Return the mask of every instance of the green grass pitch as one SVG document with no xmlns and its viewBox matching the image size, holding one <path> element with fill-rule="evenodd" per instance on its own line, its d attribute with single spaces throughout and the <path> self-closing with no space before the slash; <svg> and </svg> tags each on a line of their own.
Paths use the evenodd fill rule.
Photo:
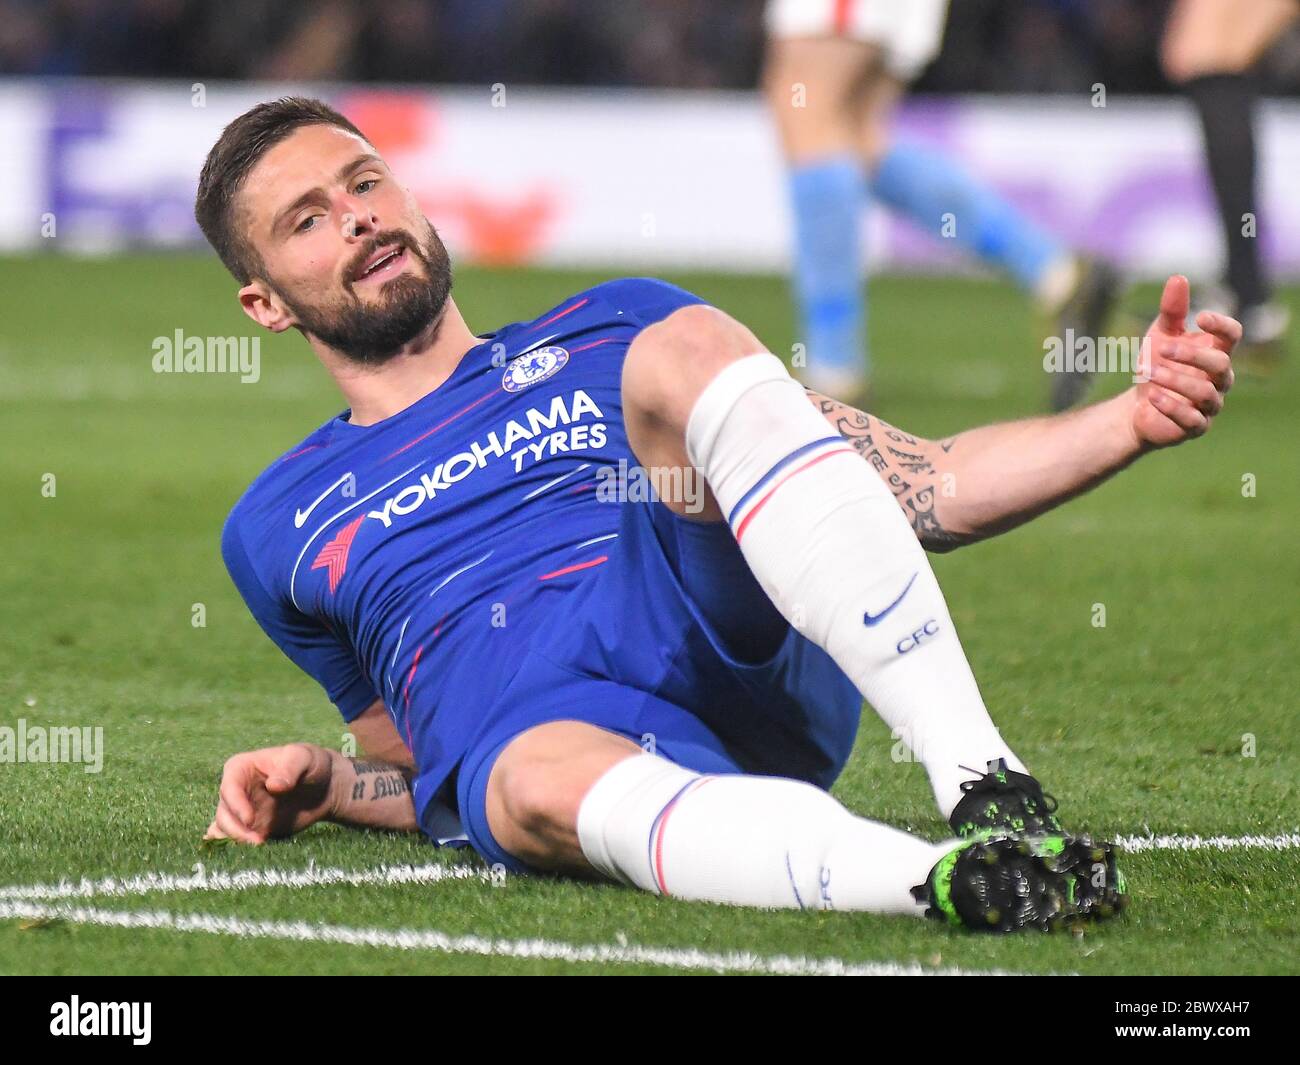
<svg viewBox="0 0 1300 1065">
<path fill-rule="evenodd" d="M 320 692 L 258 632 L 225 574 L 217 549 L 220 524 L 237 495 L 266 463 L 343 405 L 298 337 L 263 338 L 261 382 L 150 371 L 154 336 L 250 334 L 227 277 L 206 258 L 151 256 L 104 260 L 0 259 L 6 314 L 0 321 L 0 486 L 6 506 L 0 526 L 0 724 L 103 726 L 106 759 L 99 775 L 75 765 L 0 765 L 0 887 L 142 873 L 286 869 L 473 862 L 410 837 L 323 827 L 264 849 L 201 849 L 223 760 L 236 751 L 300 739 L 339 746 L 344 728 Z M 1292 364 L 1267 383 L 1242 381 L 1209 438 L 1146 459 L 1094 493 L 1002 539 L 934 559 L 994 719 L 1060 802 L 1067 824 L 1101 834 L 1275 835 L 1300 830 L 1297 621 L 1300 381 Z M 1134 896 L 1126 918 L 1079 936 L 979 937 L 925 922 L 840 913 L 766 913 L 656 899 L 616 887 L 533 880 L 152 894 L 87 902 L 102 909 L 193 914 L 580 944 L 615 944 L 1016 972 L 1219 973 L 1300 971 L 1300 849 L 1134 853 L 1124 861 Z M 1037 412 L 1046 394 L 1029 309 L 1012 288 L 984 281 L 881 278 L 871 288 L 878 414 L 926 436 Z M 662 966 L 494 956 L 0 919 L 0 973 L 636 972 Z M 943 833 L 920 766 L 894 760 L 888 732 L 868 711 L 854 758 L 835 792 L 853 810 L 939 839 Z M 532 316 L 604 274 L 462 270 L 455 293 L 474 329 Z M 775 351 L 789 351 L 793 326 L 782 280 L 681 274 L 673 277 L 749 323 Z M 1129 297 L 1139 309 L 1155 302 L 1150 287 Z M 1096 603 L 1105 604 L 1106 627 L 1093 626 Z"/>
</svg>

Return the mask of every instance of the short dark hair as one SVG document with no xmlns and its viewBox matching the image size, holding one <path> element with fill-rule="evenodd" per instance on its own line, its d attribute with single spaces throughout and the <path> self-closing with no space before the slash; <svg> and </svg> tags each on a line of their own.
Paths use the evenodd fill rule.
<svg viewBox="0 0 1300 1065">
<path fill-rule="evenodd" d="M 235 199 L 249 173 L 269 150 L 299 128 L 312 125 L 333 125 L 366 139 L 350 120 L 323 101 L 304 97 L 284 97 L 274 101 L 258 104 L 228 124 L 208 154 L 200 175 L 195 203 L 195 218 L 208 241 L 232 275 L 243 285 L 262 269 L 261 260 L 234 218 Z"/>
</svg>

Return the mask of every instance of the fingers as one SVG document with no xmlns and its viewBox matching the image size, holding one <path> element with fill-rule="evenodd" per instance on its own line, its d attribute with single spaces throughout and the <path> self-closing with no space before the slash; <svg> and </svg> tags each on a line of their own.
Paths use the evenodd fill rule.
<svg viewBox="0 0 1300 1065">
<path fill-rule="evenodd" d="M 1216 344 L 1203 341 L 1199 342 L 1193 337 L 1186 337 L 1161 346 L 1160 355 L 1188 367 L 1193 367 L 1207 374 L 1218 390 L 1226 393 L 1232 386 L 1234 379 L 1230 355 Z"/>
<path fill-rule="evenodd" d="M 242 843 L 260 845 L 267 840 L 266 826 L 274 817 L 277 800 L 272 796 L 292 791 L 299 786 L 312 765 L 314 750 L 310 745 L 293 744 L 285 746 L 241 753 L 228 759 L 223 769 L 216 814 L 205 837 L 209 839 L 230 838 Z"/>
<path fill-rule="evenodd" d="M 1243 336 L 1243 328 L 1240 322 L 1233 318 L 1217 312 L 1203 311 L 1197 315 L 1196 324 L 1206 335 L 1212 338 L 1213 345 L 1222 352 L 1230 353 Z"/>
<path fill-rule="evenodd" d="M 258 845 L 264 842 L 264 838 L 242 823 L 223 800 L 219 802 L 213 824 L 209 829 L 209 838 L 230 838 L 243 843 Z M 217 831 L 213 836 L 213 826 Z"/>
<path fill-rule="evenodd" d="M 1192 437 L 1201 436 L 1208 430 L 1210 423 L 1209 417 L 1197 409 L 1188 401 L 1161 388 L 1152 389 L 1150 400 L 1152 404 L 1159 412 Z"/>
<path fill-rule="evenodd" d="M 1187 373 L 1168 365 L 1160 365 L 1151 372 L 1150 379 L 1166 391 L 1186 399 L 1197 411 L 1212 417 L 1220 413 L 1224 404 L 1223 394 L 1212 382 L 1200 374 Z"/>
<path fill-rule="evenodd" d="M 1156 324 L 1157 328 L 1163 332 L 1176 335 L 1184 331 L 1185 320 L 1190 308 L 1190 291 L 1188 279 L 1182 275 L 1173 275 L 1167 281 L 1161 296 L 1160 309 Z"/>
<path fill-rule="evenodd" d="M 304 744 L 291 744 L 286 746 L 272 750 L 267 764 L 262 767 L 266 777 L 265 785 L 267 790 L 273 794 L 280 794 L 290 791 L 298 785 L 312 764 L 312 750 Z"/>
<path fill-rule="evenodd" d="M 252 824 L 254 817 L 254 809 L 248 795 L 248 789 L 251 784 L 251 771 L 254 767 L 247 755 L 236 755 L 226 761 L 219 790 L 219 799 L 239 821 L 245 824 Z"/>
</svg>

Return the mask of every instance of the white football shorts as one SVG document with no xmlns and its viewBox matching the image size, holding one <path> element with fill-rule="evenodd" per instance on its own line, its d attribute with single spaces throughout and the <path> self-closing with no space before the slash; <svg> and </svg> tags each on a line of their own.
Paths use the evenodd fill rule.
<svg viewBox="0 0 1300 1065">
<path fill-rule="evenodd" d="M 949 0 L 768 0 L 765 18 L 767 33 L 775 38 L 828 37 L 839 36 L 876 45 L 882 49 L 886 66 L 891 74 L 903 81 L 912 81 L 937 55 L 941 47 Z"/>
</svg>

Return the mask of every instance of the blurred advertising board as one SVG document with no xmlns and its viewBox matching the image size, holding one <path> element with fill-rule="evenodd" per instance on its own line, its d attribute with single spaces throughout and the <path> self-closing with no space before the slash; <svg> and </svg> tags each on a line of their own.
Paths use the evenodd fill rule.
<svg viewBox="0 0 1300 1065">
<path fill-rule="evenodd" d="M 13 180 L 0 200 L 0 252 L 110 253 L 133 248 L 177 248 L 202 243 L 191 216 L 194 183 L 206 151 L 227 121 L 255 102 L 295 91 L 324 96 L 352 117 L 412 188 L 458 259 L 487 263 L 598 266 L 640 271 L 696 267 L 748 272 L 785 268 L 789 226 L 782 164 L 770 123 L 756 95 L 620 90 L 577 92 L 499 86 L 437 90 L 258 85 L 8 80 L 0 84 L 0 131 Z M 951 152 L 1037 218 L 1079 246 L 1110 256 L 1137 276 L 1154 276 L 1175 269 L 1206 277 L 1219 268 L 1220 243 L 1193 114 L 1181 100 L 1112 99 L 1102 108 L 1081 97 L 978 97 L 917 99 L 904 106 L 897 136 L 922 139 Z M 1263 110 L 1262 220 L 1258 229 L 1268 257 L 1279 272 L 1300 277 L 1300 200 L 1287 189 L 1300 167 L 1300 104 L 1272 102 Z M 873 268 L 943 272 L 968 266 L 952 244 L 913 226 L 876 209 L 865 215 Z"/>
</svg>

